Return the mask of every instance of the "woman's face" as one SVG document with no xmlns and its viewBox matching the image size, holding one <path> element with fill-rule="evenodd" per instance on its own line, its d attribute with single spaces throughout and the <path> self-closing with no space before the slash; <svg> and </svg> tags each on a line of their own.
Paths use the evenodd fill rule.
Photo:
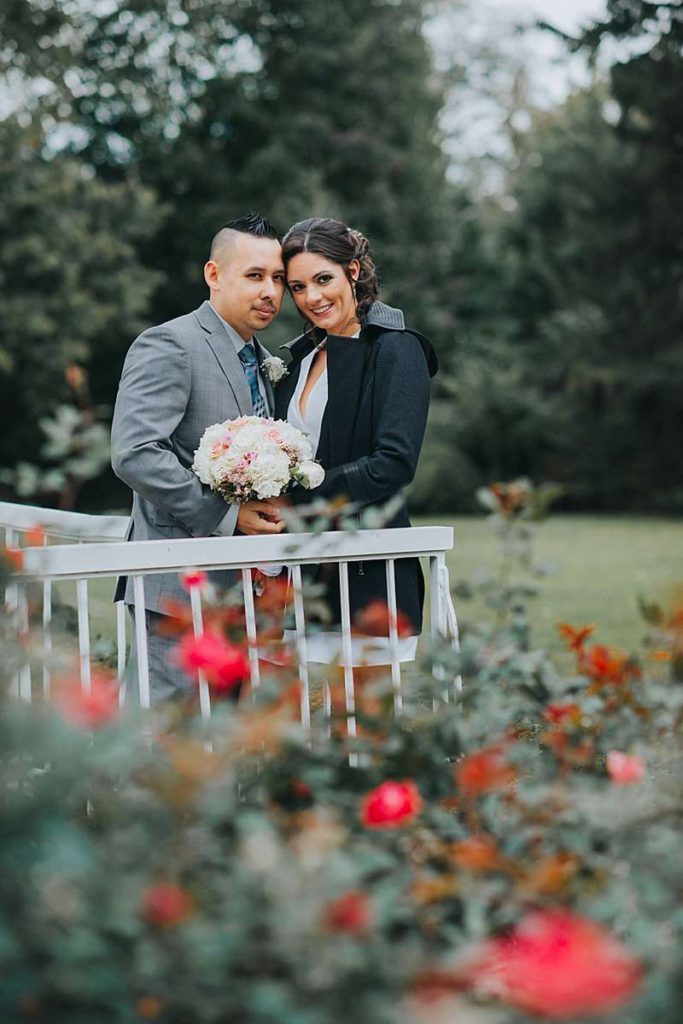
<svg viewBox="0 0 683 1024">
<path fill-rule="evenodd" d="M 353 335 L 359 327 L 352 288 L 343 266 L 315 253 L 307 252 L 295 255 L 289 262 L 287 269 L 287 283 L 299 311 L 308 320 L 330 334 Z M 357 260 L 352 260 L 349 265 L 349 272 L 355 281 L 358 277 L 360 266 Z"/>
</svg>

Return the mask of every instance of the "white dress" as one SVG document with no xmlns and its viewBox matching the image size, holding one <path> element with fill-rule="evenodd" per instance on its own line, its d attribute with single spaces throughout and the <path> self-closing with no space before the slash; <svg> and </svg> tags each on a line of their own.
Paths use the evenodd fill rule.
<svg viewBox="0 0 683 1024">
<path fill-rule="evenodd" d="M 301 412 L 300 399 L 315 356 L 321 346 L 318 346 L 302 360 L 298 383 L 287 410 L 287 421 L 308 436 L 312 448 L 315 453 L 319 444 L 322 421 L 328 400 L 328 379 L 326 367 L 308 394 L 305 411 Z M 306 635 L 307 660 L 312 663 L 328 664 L 342 662 L 342 642 L 341 633 L 337 631 L 316 631 Z M 352 637 L 352 662 L 354 666 L 391 664 L 389 637 L 357 637 Z M 399 638 L 398 645 L 399 660 L 403 662 L 415 660 L 418 637 L 413 636 Z M 296 631 L 285 629 L 283 639 L 292 645 L 296 640 Z"/>
</svg>

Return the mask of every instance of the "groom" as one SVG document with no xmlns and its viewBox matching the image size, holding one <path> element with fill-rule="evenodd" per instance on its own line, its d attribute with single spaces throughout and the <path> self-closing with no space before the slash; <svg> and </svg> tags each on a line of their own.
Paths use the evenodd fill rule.
<svg viewBox="0 0 683 1024">
<path fill-rule="evenodd" d="M 195 311 L 143 332 L 129 349 L 122 373 L 112 424 L 112 466 L 116 475 L 133 490 L 133 509 L 126 539 L 141 540 L 279 533 L 285 527 L 271 503 L 254 501 L 241 505 L 227 505 L 223 498 L 203 485 L 191 469 L 195 451 L 207 426 L 244 415 L 271 415 L 273 407 L 273 389 L 259 367 L 269 354 L 253 333 L 270 325 L 278 314 L 285 289 L 285 274 L 279 241 L 271 222 L 255 213 L 229 222 L 215 235 L 203 274 L 211 295 Z M 187 689 L 188 678 L 172 661 L 175 641 L 159 631 L 166 600 L 188 601 L 176 572 L 145 577 L 146 626 L 152 701 L 177 695 Z M 125 600 L 134 623 L 132 580 L 122 577 L 118 582 L 114 601 Z M 218 585 L 229 583 L 229 573 L 216 573 L 211 576 Z M 135 665 L 135 627 L 130 660 Z"/>
</svg>

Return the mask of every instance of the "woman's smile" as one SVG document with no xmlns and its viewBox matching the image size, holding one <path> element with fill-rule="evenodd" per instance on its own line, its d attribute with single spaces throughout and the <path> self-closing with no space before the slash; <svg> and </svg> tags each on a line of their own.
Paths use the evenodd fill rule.
<svg viewBox="0 0 683 1024">
<path fill-rule="evenodd" d="M 342 266 L 316 253 L 303 252 L 294 256 L 288 265 L 288 286 L 298 308 L 304 317 L 330 334 L 353 335 L 359 326 L 353 289 L 350 278 L 358 274 L 358 267 L 350 267 L 348 274 Z"/>
</svg>

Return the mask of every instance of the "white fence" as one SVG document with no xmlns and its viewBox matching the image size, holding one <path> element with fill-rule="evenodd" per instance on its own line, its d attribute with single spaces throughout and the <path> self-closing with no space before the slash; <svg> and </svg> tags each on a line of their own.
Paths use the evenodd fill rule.
<svg viewBox="0 0 683 1024">
<path fill-rule="evenodd" d="M 401 713 L 402 702 L 394 563 L 400 558 L 425 557 L 429 562 L 431 636 L 448 638 L 458 647 L 458 627 L 449 589 L 446 553 L 453 545 L 452 528 L 432 527 L 268 536 L 160 540 L 128 543 L 122 541 L 128 518 L 119 516 L 90 516 L 0 502 L 0 526 L 4 526 L 6 547 L 17 546 L 20 536 L 36 526 L 46 531 L 42 547 L 24 547 L 23 572 L 9 588 L 5 600 L 15 616 L 19 631 L 28 628 L 27 584 L 38 579 L 42 584 L 42 645 L 47 656 L 52 649 L 52 586 L 60 581 L 75 580 L 81 683 L 86 690 L 91 684 L 89 581 L 104 577 L 113 579 L 122 574 L 133 578 L 140 705 L 150 706 L 150 685 L 145 624 L 145 578 L 153 573 L 227 569 L 241 571 L 252 687 L 260 685 L 257 627 L 252 576 L 255 566 L 286 563 L 290 568 L 296 631 L 296 653 L 301 691 L 301 722 L 310 725 L 311 704 L 306 643 L 306 618 L 301 569 L 305 564 L 334 563 L 338 568 L 341 602 L 342 654 L 348 734 L 355 735 L 355 701 L 351 646 L 352 633 L 349 600 L 349 564 L 360 561 L 385 561 L 389 628 L 390 667 L 395 713 Z M 116 605 L 117 666 L 119 681 L 123 680 L 127 654 L 126 612 L 122 603 Z M 31 701 L 36 683 L 28 663 L 20 671 L 15 687 L 18 697 Z M 194 634 L 201 635 L 203 615 L 200 589 L 190 589 Z M 202 714 L 207 718 L 211 713 L 210 688 L 200 672 L 199 695 Z M 42 670 L 42 689 L 47 694 L 50 684 L 49 656 Z M 79 543 L 53 545 L 48 541 L 68 539 Z M 461 683 L 456 677 L 452 684 L 456 691 Z M 449 699 L 448 687 L 444 686 L 444 699 Z"/>
</svg>

